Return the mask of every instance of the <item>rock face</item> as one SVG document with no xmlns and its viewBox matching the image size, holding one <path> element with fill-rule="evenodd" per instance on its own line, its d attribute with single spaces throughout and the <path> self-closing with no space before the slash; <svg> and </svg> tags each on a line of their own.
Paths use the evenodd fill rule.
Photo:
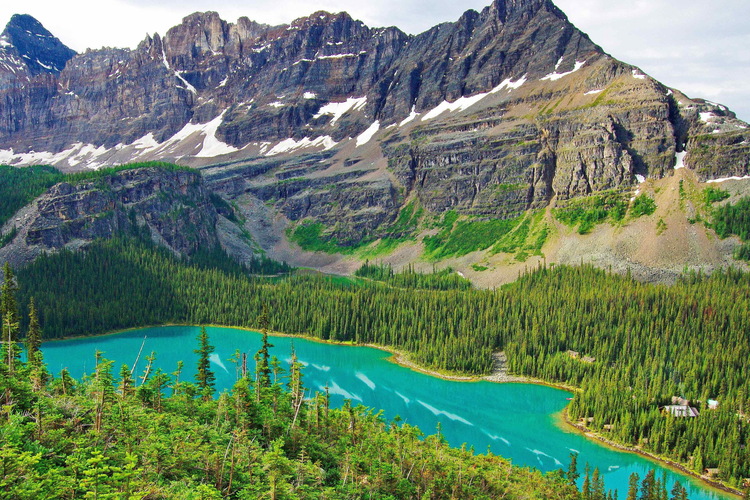
<svg viewBox="0 0 750 500">
<path fill-rule="evenodd" d="M 66 248 L 76 248 L 98 238 L 110 238 L 118 234 L 147 233 L 156 242 L 180 254 L 191 255 L 201 248 L 209 249 L 218 246 L 217 223 L 219 216 L 199 173 L 187 170 L 169 171 L 154 167 L 123 171 L 94 180 L 58 184 L 21 211 L 14 220 L 7 224 L 16 226 L 17 235 L 10 245 L 0 250 L 1 257 L 24 261 L 41 253 Z"/>
<path fill-rule="evenodd" d="M 564 13 L 548 0 L 496 0 L 480 12 L 469 10 L 456 22 L 442 24 L 414 37 L 393 28 L 371 28 L 343 13 L 319 12 L 275 28 L 242 18 L 232 25 L 212 12 L 191 14 L 164 35 L 148 36 L 135 50 L 103 49 L 68 57 L 56 39 L 36 36 L 33 51 L 12 28 L 32 21 L 15 17 L 0 42 L 7 60 L 0 64 L 0 161 L 12 164 L 51 163 L 68 170 L 139 160 L 161 159 L 202 167 L 211 188 L 230 198 L 252 197 L 294 221 L 309 219 L 325 224 L 328 236 L 346 244 L 386 232 L 404 204 L 416 199 L 424 209 L 437 214 L 447 210 L 484 217 L 508 217 L 561 200 L 606 190 L 634 188 L 640 178 L 659 178 L 673 174 L 677 153 L 687 152 L 683 163 L 701 178 L 750 174 L 750 130 L 723 106 L 688 97 L 657 82 L 634 67 L 613 59 L 568 21 Z M 42 71 L 23 62 L 24 54 L 55 70 Z M 35 23 L 32 34 L 44 30 Z"/>
</svg>

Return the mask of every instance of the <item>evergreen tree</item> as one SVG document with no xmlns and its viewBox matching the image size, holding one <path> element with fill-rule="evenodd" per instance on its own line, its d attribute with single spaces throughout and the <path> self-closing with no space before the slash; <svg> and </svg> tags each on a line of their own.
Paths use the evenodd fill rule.
<svg viewBox="0 0 750 500">
<path fill-rule="evenodd" d="M 626 500 L 638 500 L 639 480 L 640 479 L 637 473 L 632 473 L 629 478 L 629 486 L 627 495 Z"/>
<path fill-rule="evenodd" d="M 26 338 L 27 357 L 30 363 L 37 365 L 42 363 L 40 347 L 41 347 L 41 330 L 40 326 L 34 298 L 32 297 L 29 304 L 29 321 L 28 332 Z"/>
<path fill-rule="evenodd" d="M 262 313 L 258 320 L 262 335 L 262 346 L 255 356 L 256 364 L 256 385 L 259 396 L 261 388 L 270 388 L 272 371 L 271 364 L 270 348 L 274 346 L 268 342 L 268 331 L 269 323 L 267 307 L 264 304 Z"/>
<path fill-rule="evenodd" d="M 193 351 L 198 355 L 197 372 L 195 378 L 198 384 L 199 389 L 208 397 L 212 394 L 215 380 L 215 376 L 213 372 L 210 368 L 210 355 L 214 350 L 214 346 L 210 345 L 206 327 L 201 327 L 198 337 L 199 344 L 199 348 Z"/>
<path fill-rule="evenodd" d="M 592 500 L 591 480 L 590 475 L 590 467 L 587 462 L 585 469 L 584 481 L 582 487 L 582 496 L 583 500 Z"/>
<path fill-rule="evenodd" d="M 672 496 L 670 500 L 688 500 L 687 491 L 681 484 L 679 481 L 676 481 L 671 491 Z"/>
<path fill-rule="evenodd" d="M 652 468 L 647 474 L 641 484 L 641 493 L 640 500 L 658 500 L 657 496 L 658 496 L 657 482 L 654 470 Z"/>
<path fill-rule="evenodd" d="M 17 344 L 16 345 L 19 328 L 19 322 L 16 295 L 18 288 L 14 274 L 8 262 L 5 262 L 3 269 L 3 276 L 4 280 L 0 292 L 0 319 L 2 323 L 3 359 L 6 365 L 9 377 L 14 375 L 16 360 L 19 355 Z"/>
<path fill-rule="evenodd" d="M 574 487 L 580 475 L 577 469 L 577 463 L 578 453 L 570 453 L 570 461 L 566 476 L 569 484 Z"/>
</svg>

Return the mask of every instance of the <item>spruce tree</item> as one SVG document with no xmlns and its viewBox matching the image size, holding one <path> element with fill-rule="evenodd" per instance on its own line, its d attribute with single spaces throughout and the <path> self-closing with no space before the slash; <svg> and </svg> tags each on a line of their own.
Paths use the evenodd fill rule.
<svg viewBox="0 0 750 500">
<path fill-rule="evenodd" d="M 214 346 L 210 345 L 206 327 L 201 327 L 200 332 L 198 336 L 199 348 L 193 351 L 199 356 L 197 367 L 197 372 L 195 378 L 200 389 L 208 396 L 212 395 L 215 380 L 215 376 L 213 372 L 210 368 L 210 355 L 214 350 Z"/>
<path fill-rule="evenodd" d="M 269 349 L 274 346 L 268 342 L 268 327 L 269 323 L 267 309 L 264 305 L 263 311 L 259 319 L 259 324 L 261 328 L 262 338 L 262 344 L 261 349 L 257 352 L 255 357 L 256 361 L 256 375 L 258 388 L 265 387 L 270 387 L 271 376 L 272 372 L 271 367 L 270 354 Z"/>
<path fill-rule="evenodd" d="M 637 500 L 638 496 L 639 481 L 639 477 L 637 473 L 633 473 L 630 475 L 629 482 L 628 494 L 625 500 Z"/>
<path fill-rule="evenodd" d="M 4 345 L 3 358 L 7 366 L 8 374 L 12 376 L 15 369 L 15 361 L 18 356 L 18 349 L 16 344 L 19 327 L 17 302 L 16 295 L 18 288 L 14 274 L 9 264 L 6 262 L 3 268 L 3 276 L 4 280 L 0 292 L 0 319 L 2 322 L 2 340 Z"/>
<path fill-rule="evenodd" d="M 29 304 L 29 323 L 28 332 L 26 338 L 26 345 L 28 361 L 34 366 L 40 365 L 42 361 L 40 348 L 41 346 L 41 330 L 34 298 L 32 297 Z"/>
<path fill-rule="evenodd" d="M 580 475 L 577 469 L 577 463 L 578 453 L 570 453 L 570 461 L 568 469 L 567 474 L 566 474 L 568 482 L 571 486 L 575 486 L 578 479 Z"/>
</svg>

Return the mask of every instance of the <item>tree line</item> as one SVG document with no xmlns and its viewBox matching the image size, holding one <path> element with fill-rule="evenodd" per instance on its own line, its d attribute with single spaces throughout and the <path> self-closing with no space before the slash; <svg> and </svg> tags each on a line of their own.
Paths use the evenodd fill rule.
<svg viewBox="0 0 750 500">
<path fill-rule="evenodd" d="M 570 415 L 615 440 L 679 461 L 697 472 L 718 467 L 719 478 L 738 488 L 750 474 L 750 367 L 746 361 L 750 346 L 750 275 L 731 269 L 710 275 L 688 274 L 673 286 L 646 284 L 589 267 L 540 267 L 500 290 L 431 290 L 397 287 L 372 281 L 354 283 L 313 275 L 268 280 L 183 261 L 147 243 L 125 238 L 94 244 L 85 254 L 65 252 L 42 257 L 19 273 L 23 303 L 34 296 L 46 338 L 96 334 L 123 328 L 169 323 L 210 324 L 258 328 L 257 319 L 266 307 L 269 329 L 291 333 L 302 333 L 329 340 L 382 344 L 407 351 L 415 361 L 429 367 L 479 375 L 491 371 L 493 351 L 505 350 L 511 371 L 583 388 L 569 408 Z M 684 397 L 701 412 L 698 418 L 677 418 L 661 410 L 675 396 Z M 708 398 L 719 401 L 718 409 L 707 409 Z"/>
</svg>

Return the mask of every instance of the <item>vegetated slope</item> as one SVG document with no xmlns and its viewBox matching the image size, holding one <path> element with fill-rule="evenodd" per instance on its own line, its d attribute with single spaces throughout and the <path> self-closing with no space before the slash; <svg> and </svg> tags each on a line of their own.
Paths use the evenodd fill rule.
<svg viewBox="0 0 750 500">
<path fill-rule="evenodd" d="M 360 284 L 311 275 L 271 282 L 186 265 L 167 252 L 159 252 L 126 239 L 94 244 L 86 255 L 66 252 L 41 258 L 19 273 L 24 303 L 30 295 L 36 298 L 47 336 L 93 334 L 127 326 L 176 322 L 252 327 L 266 305 L 271 329 L 291 333 L 303 333 L 325 339 L 383 344 L 409 351 L 414 360 L 426 366 L 468 373 L 488 373 L 494 350 L 505 349 L 512 372 L 583 387 L 571 408 L 571 416 L 591 418 L 588 425 L 620 441 L 670 457 L 701 473 L 703 467 L 719 467 L 719 477 L 735 487 L 750 473 L 748 401 L 750 373 L 746 355 L 750 346 L 748 317 L 750 276 L 736 271 L 686 276 L 671 287 L 646 284 L 586 267 L 541 268 L 502 290 L 422 290 L 394 288 L 372 282 Z M 674 419 L 659 410 L 678 394 L 703 409 L 698 419 Z M 709 398 L 720 401 L 717 411 L 703 408 Z M 130 291 L 127 297 L 117 298 L 122 286 Z"/>
<path fill-rule="evenodd" d="M 0 166 L 0 195 L 4 195 L 0 215 L 11 216 L 0 232 L 0 260 L 20 265 L 30 262 L 40 254 L 64 248 L 81 248 L 96 239 L 113 237 L 118 234 L 142 234 L 176 253 L 189 256 L 199 253 L 210 253 L 220 246 L 234 255 L 239 262 L 253 261 L 255 248 L 251 240 L 243 234 L 232 208 L 218 196 L 208 191 L 199 173 L 192 169 L 171 164 L 152 162 L 126 165 L 72 174 L 64 174 L 49 167 L 32 167 L 26 170 Z"/>
<path fill-rule="evenodd" d="M 496 0 L 480 12 L 468 11 L 455 22 L 442 24 L 414 37 L 393 28 L 370 28 L 346 14 L 317 13 L 274 28 L 243 19 L 231 25 L 214 13 L 195 13 L 162 36 L 150 36 L 133 50 L 100 49 L 73 56 L 61 71 L 33 76 L 23 69 L 24 81 L 0 91 L 0 160 L 15 165 L 43 162 L 73 170 L 146 159 L 168 159 L 203 167 L 209 186 L 251 216 L 248 231 L 274 255 L 304 256 L 286 234 L 317 227 L 316 241 L 306 249 L 347 253 L 371 242 L 379 254 L 393 254 L 407 237 L 418 241 L 428 225 L 451 211 L 462 217 L 496 221 L 515 218 L 558 202 L 611 190 L 630 191 L 643 180 L 667 177 L 683 164 L 702 181 L 716 177 L 748 175 L 749 131 L 725 106 L 690 98 L 606 54 L 547 0 Z M 411 227 L 401 225 L 398 218 L 412 206 L 425 212 Z M 19 50 L 9 38 L 4 49 Z M 321 257 L 297 259 L 317 264 Z"/>
<path fill-rule="evenodd" d="M 286 370 L 291 380 L 288 388 L 259 376 L 253 385 L 251 372 L 238 380 L 233 389 L 212 400 L 211 371 L 196 372 L 194 360 L 185 360 L 173 373 L 131 374 L 130 367 L 114 368 L 112 362 L 97 356 L 95 371 L 87 378 L 76 382 L 65 372 L 51 380 L 38 352 L 33 350 L 28 363 L 2 356 L 0 385 L 5 409 L 2 421 L 3 495 L 9 498 L 236 498 L 319 499 L 328 498 L 459 498 L 578 499 L 578 490 L 561 474 L 543 475 L 537 470 L 515 467 L 500 457 L 451 448 L 440 435 L 424 437 L 419 429 L 399 422 L 388 423 L 365 407 L 330 409 L 326 395 L 317 394 L 311 401 L 305 401 L 304 375 L 295 360 Z M 195 343 L 207 358 L 211 349 Z M 198 384 L 185 382 L 195 373 Z"/>
</svg>

